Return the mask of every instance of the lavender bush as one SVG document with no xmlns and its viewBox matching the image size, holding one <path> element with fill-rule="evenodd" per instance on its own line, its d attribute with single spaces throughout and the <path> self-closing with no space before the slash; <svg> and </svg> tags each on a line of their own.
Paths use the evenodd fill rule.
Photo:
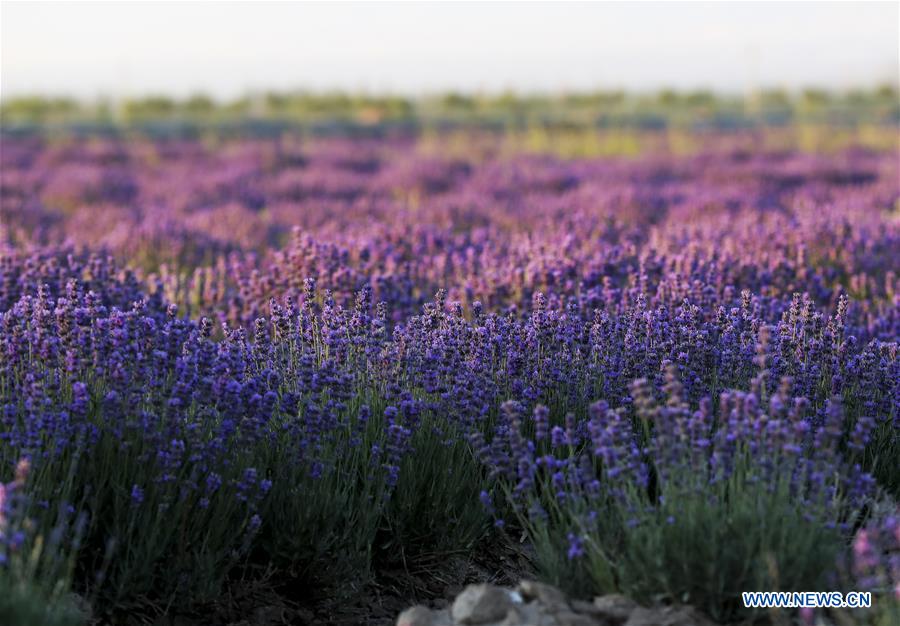
<svg viewBox="0 0 900 626">
<path fill-rule="evenodd" d="M 46 624 L 50 626 L 75 626 L 85 623 L 89 616 L 69 591 L 74 563 L 72 556 L 79 548 L 81 520 L 72 520 L 68 506 L 61 506 L 56 524 L 49 536 L 37 535 L 29 514 L 29 499 L 26 488 L 31 466 L 27 458 L 23 458 L 16 464 L 14 478 L 10 483 L 0 483 L 0 619 L 6 624 Z"/>
<path fill-rule="evenodd" d="M 98 613 L 185 611 L 213 601 L 234 578 L 263 570 L 327 594 L 355 594 L 388 568 L 437 569 L 449 555 L 472 556 L 482 543 L 524 538 L 534 549 L 538 574 L 582 595 L 617 590 L 642 598 L 695 603 L 722 621 L 741 616 L 739 591 L 854 586 L 838 573 L 858 531 L 900 496 L 898 221 L 897 154 L 858 150 L 816 155 L 743 149 L 714 136 L 703 154 L 567 160 L 532 154 L 504 155 L 485 144 L 466 159 L 433 152 L 434 144 L 407 139 L 305 141 L 286 136 L 269 140 L 42 139 L 3 137 L 0 242 L 0 467 L 30 458 L 29 514 L 37 533 L 52 533 L 61 506 L 86 520 L 73 564 L 74 589 L 90 593 Z"/>
</svg>

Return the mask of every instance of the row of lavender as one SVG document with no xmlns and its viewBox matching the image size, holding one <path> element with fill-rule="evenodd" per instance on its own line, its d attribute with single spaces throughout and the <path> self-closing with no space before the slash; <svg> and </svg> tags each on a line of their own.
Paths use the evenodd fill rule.
<svg viewBox="0 0 900 626">
<path fill-rule="evenodd" d="M 575 162 L 484 154 L 468 162 L 421 160 L 416 145 L 339 143 L 288 150 L 283 143 L 244 142 L 233 145 L 4 145 L 3 206 L 8 248 L 0 265 L 1 461 L 9 468 L 23 455 L 31 461 L 28 514 L 48 537 L 75 525 L 80 549 L 74 560 L 76 585 L 107 611 L 213 600 L 234 573 L 265 565 L 319 588 L 351 590 L 398 561 L 428 565 L 502 535 L 530 538 L 540 574 L 581 595 L 609 590 L 697 603 L 721 620 L 741 615 L 738 591 L 865 586 L 887 603 L 900 576 L 895 498 L 900 494 L 900 365 L 896 356 L 900 314 L 896 279 L 898 164 L 895 156 L 859 152 L 827 157 L 732 154 L 681 159 Z M 257 250 L 290 224 L 303 224 L 279 251 Z M 222 223 L 228 215 L 240 225 L 268 223 L 263 237 Z M 109 215 L 123 220 L 122 230 L 105 240 Z M 4 554 L 14 554 L 22 538 L 6 532 Z M 63 239 L 92 245 L 88 253 L 65 249 Z M 297 195 L 280 195 L 282 180 L 292 180 Z M 855 562 L 841 565 L 855 536 Z"/>
<path fill-rule="evenodd" d="M 720 294 L 727 285 L 765 295 L 806 291 L 817 303 L 835 306 L 841 289 L 862 300 L 892 301 L 897 280 L 891 262 L 897 243 L 897 228 L 887 214 L 897 202 L 897 155 L 858 151 L 829 156 L 714 151 L 693 157 L 658 156 L 632 160 L 563 161 L 533 156 L 504 157 L 487 147 L 472 150 L 465 159 L 446 156 L 427 143 L 410 141 L 305 143 L 285 140 L 199 143 L 80 141 L 47 144 L 5 139 L 0 178 L 4 219 L 0 240 L 18 250 L 65 243 L 127 260 L 151 292 L 158 290 L 186 314 L 226 315 L 229 322 L 247 325 L 266 312 L 270 297 L 300 296 L 304 279 L 313 278 L 346 306 L 365 285 L 372 289 L 374 300 L 389 302 L 392 319 L 412 316 L 441 288 L 468 309 L 476 299 L 491 310 L 512 305 L 527 309 L 536 291 L 597 301 L 609 287 L 620 289 L 644 273 L 651 292 L 667 279 L 666 294 L 676 301 L 691 288 L 686 277 L 696 272 Z M 68 276 L 85 272 L 65 267 L 42 274 L 8 278 L 31 294 L 46 279 L 56 296 L 62 293 Z M 100 276 L 94 291 L 107 287 Z"/>
</svg>

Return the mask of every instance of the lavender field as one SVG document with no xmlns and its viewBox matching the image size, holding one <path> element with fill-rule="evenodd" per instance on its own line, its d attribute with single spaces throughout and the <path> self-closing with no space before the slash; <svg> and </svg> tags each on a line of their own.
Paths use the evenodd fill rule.
<svg viewBox="0 0 900 626">
<path fill-rule="evenodd" d="M 0 480 L 0 612 L 10 624 L 147 623 L 238 623 L 251 607 L 278 605 L 293 617 L 261 623 L 389 623 L 404 606 L 443 597 L 446 588 L 476 581 L 544 580 L 581 599 L 617 591 L 642 603 L 689 603 L 717 621 L 897 624 L 900 607 L 900 158 L 897 151 L 850 145 L 812 151 L 766 143 L 763 134 L 696 133 L 688 151 L 661 142 L 654 150 L 569 155 L 504 142 L 487 130 L 465 136 L 389 133 L 379 138 L 200 135 L 193 137 L 4 134 L 0 164 Z M 773 614 L 743 608 L 740 591 L 872 590 L 874 607 L 869 611 Z"/>
</svg>

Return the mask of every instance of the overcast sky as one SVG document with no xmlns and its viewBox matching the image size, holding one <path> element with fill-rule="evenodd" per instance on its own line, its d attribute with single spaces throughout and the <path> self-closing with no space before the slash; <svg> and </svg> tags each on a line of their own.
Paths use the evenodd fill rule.
<svg viewBox="0 0 900 626">
<path fill-rule="evenodd" d="M 702 88 L 741 92 L 758 87 L 819 86 L 837 88 L 899 82 L 900 60 L 900 2 L 796 3 L 438 3 L 430 4 L 374 3 L 24 3 L 3 1 L 0 7 L 0 95 L 7 97 L 34 93 L 68 95 L 84 98 L 162 93 L 179 97 L 201 91 L 223 99 L 253 90 L 297 88 L 361 90 L 417 94 L 450 89 L 466 91 L 532 90 Z"/>
</svg>

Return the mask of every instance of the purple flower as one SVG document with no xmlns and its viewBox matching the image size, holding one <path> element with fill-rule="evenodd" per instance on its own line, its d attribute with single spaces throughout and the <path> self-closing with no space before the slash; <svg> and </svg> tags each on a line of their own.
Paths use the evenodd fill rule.
<svg viewBox="0 0 900 626">
<path fill-rule="evenodd" d="M 568 543 L 569 545 L 567 553 L 567 558 L 570 560 L 574 560 L 583 557 L 585 553 L 583 543 L 583 539 L 570 532 L 567 536 Z"/>
</svg>

